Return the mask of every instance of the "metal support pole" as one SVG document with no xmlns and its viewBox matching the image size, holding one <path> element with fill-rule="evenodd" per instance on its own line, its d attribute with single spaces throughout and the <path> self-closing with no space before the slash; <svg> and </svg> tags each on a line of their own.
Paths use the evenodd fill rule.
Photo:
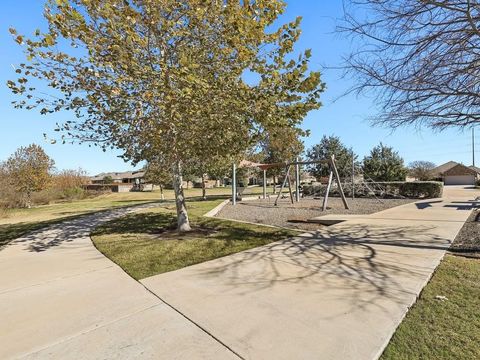
<svg viewBox="0 0 480 360">
<path fill-rule="evenodd" d="M 349 206 L 345 197 L 342 186 L 338 171 L 335 163 L 335 159 L 334 155 L 332 155 L 331 160 L 331 166 L 336 179 L 337 184 L 345 209 L 349 209 Z"/>
<path fill-rule="evenodd" d="M 300 191 L 299 187 L 300 181 L 300 173 L 299 169 L 298 158 L 296 158 L 295 171 L 295 194 L 296 202 L 299 202 L 300 200 Z"/>
<path fill-rule="evenodd" d="M 472 126 L 472 165 L 475 166 L 475 136 L 474 129 Z"/>
<path fill-rule="evenodd" d="M 266 199 L 266 188 L 267 184 L 266 183 L 267 181 L 266 170 L 263 170 L 263 199 Z"/>
<path fill-rule="evenodd" d="M 287 178 L 287 174 L 289 174 L 291 165 L 289 165 L 286 167 L 286 171 L 285 176 L 278 194 L 274 204 L 276 206 L 278 205 L 278 201 L 286 184 Z"/>
<path fill-rule="evenodd" d="M 236 165 L 237 164 L 233 163 L 232 170 L 232 204 L 235 205 L 236 205 L 236 197 L 237 193 L 236 188 Z"/>
<path fill-rule="evenodd" d="M 294 198 L 292 188 L 292 183 L 289 171 L 287 174 L 288 183 L 289 187 L 289 192 L 292 205 L 293 203 L 294 205 Z"/>
<path fill-rule="evenodd" d="M 328 199 L 329 194 L 333 178 L 333 172 L 334 171 L 330 170 L 329 178 L 326 190 L 323 201 L 322 207 L 322 211 L 326 211 L 327 207 Z"/>
<path fill-rule="evenodd" d="M 352 153 L 352 199 L 356 198 L 355 197 L 355 156 L 353 154 L 353 150 Z"/>
</svg>

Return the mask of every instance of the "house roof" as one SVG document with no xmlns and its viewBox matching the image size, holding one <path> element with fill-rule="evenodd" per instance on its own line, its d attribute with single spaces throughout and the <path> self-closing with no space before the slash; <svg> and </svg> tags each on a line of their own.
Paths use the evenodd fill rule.
<svg viewBox="0 0 480 360">
<path fill-rule="evenodd" d="M 475 170 L 462 164 L 458 164 L 453 167 L 445 171 L 445 172 L 442 174 L 447 176 L 451 175 L 455 176 L 456 175 L 476 175 L 478 172 Z"/>
<path fill-rule="evenodd" d="M 431 170 L 431 173 L 435 176 L 440 176 L 444 174 L 447 171 L 460 164 L 454 161 L 450 161 L 437 167 Z"/>
<path fill-rule="evenodd" d="M 102 180 L 106 177 L 108 176 L 112 178 L 113 180 L 132 179 L 139 178 L 143 178 L 145 173 L 144 171 L 127 171 L 125 172 L 115 172 L 101 173 L 94 176 L 90 178 L 92 181 L 96 181 Z"/>
<path fill-rule="evenodd" d="M 480 174 L 480 168 L 472 165 L 473 166 L 469 166 L 469 168 L 475 171 L 476 171 L 477 174 Z"/>
</svg>

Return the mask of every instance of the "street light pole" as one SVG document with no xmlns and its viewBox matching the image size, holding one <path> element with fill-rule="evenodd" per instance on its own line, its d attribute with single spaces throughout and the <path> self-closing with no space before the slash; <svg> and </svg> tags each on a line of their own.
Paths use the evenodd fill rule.
<svg viewBox="0 0 480 360">
<path fill-rule="evenodd" d="M 475 142 L 474 127 L 472 127 L 472 165 L 475 166 Z"/>
<path fill-rule="evenodd" d="M 232 205 L 236 205 L 237 190 L 236 185 L 236 165 L 237 164 L 233 163 L 232 170 Z"/>
</svg>

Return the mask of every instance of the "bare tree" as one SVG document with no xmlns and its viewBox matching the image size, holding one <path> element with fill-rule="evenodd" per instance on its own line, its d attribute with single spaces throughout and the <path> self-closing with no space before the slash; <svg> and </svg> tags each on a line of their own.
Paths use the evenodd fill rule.
<svg viewBox="0 0 480 360">
<path fill-rule="evenodd" d="M 410 175 L 421 181 L 431 180 L 433 176 L 432 171 L 436 166 L 435 164 L 429 161 L 414 161 L 410 163 L 408 167 Z"/>
<path fill-rule="evenodd" d="M 347 74 L 353 75 L 358 81 L 352 91 L 359 93 L 367 91 L 373 93 L 382 107 L 380 114 L 374 118 L 374 123 L 394 128 L 405 125 L 426 126 L 441 130 L 451 126 L 461 127 L 472 126 L 480 121 L 480 1 L 474 0 L 345 0 L 345 17 L 340 29 L 352 35 L 355 48 L 346 59 Z"/>
</svg>

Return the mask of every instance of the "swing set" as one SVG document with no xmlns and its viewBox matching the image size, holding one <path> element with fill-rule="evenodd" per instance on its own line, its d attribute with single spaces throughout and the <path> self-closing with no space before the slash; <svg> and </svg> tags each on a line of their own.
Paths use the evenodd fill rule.
<svg viewBox="0 0 480 360">
<path fill-rule="evenodd" d="M 263 199 L 266 199 L 266 171 L 271 168 L 278 167 L 285 167 L 285 175 L 282 184 L 275 201 L 274 205 L 278 207 L 278 202 L 287 183 L 291 202 L 293 204 L 300 201 L 300 190 L 299 186 L 300 182 L 300 178 L 299 165 L 321 164 L 329 167 L 329 178 L 325 194 L 323 200 L 322 208 L 323 212 L 327 209 L 328 197 L 334 177 L 345 209 L 350 209 L 346 198 L 344 194 L 342 185 L 336 165 L 334 154 L 331 158 L 324 160 L 300 161 L 297 160 L 292 162 L 276 163 L 265 164 L 246 161 L 245 160 L 241 162 L 239 167 L 255 167 L 263 170 Z M 232 173 L 232 204 L 236 206 L 237 200 L 236 167 L 236 164 L 233 164 Z M 294 176 L 295 180 L 293 183 L 291 175 L 292 167 L 294 170 Z M 295 188 L 295 197 L 293 194 L 292 183 Z"/>
</svg>

